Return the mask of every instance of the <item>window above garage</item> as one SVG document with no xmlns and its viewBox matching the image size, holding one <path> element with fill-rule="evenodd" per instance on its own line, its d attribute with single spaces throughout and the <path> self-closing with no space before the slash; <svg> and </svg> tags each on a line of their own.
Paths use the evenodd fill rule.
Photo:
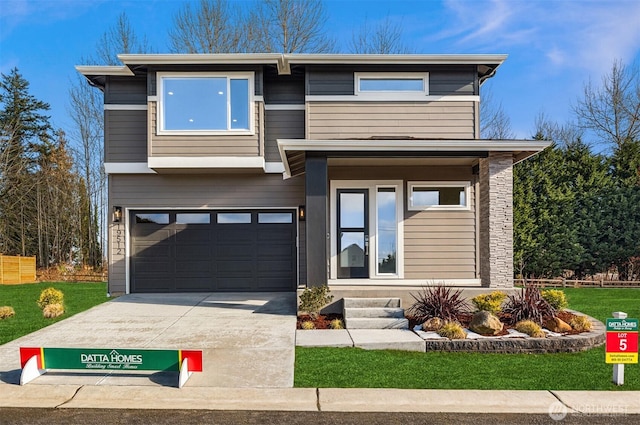
<svg viewBox="0 0 640 425">
<path fill-rule="evenodd" d="M 159 94 L 158 101 L 158 115 L 157 130 L 158 134 L 203 134 L 207 135 L 224 134 L 253 134 L 253 85 L 254 77 L 253 73 L 158 73 Z"/>
</svg>

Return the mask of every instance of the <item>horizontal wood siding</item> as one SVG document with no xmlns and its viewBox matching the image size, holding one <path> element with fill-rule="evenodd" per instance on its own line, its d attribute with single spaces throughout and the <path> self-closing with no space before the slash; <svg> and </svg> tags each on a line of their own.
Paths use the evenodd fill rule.
<svg viewBox="0 0 640 425">
<path fill-rule="evenodd" d="M 109 76 L 108 75 L 104 93 L 104 104 L 125 104 L 144 105 L 147 101 L 147 97 L 146 76 L 129 77 L 123 77 Z"/>
<path fill-rule="evenodd" d="M 474 102 L 470 101 L 453 102 L 440 101 L 436 102 L 308 102 L 308 135 L 308 139 L 343 139 L 377 137 L 398 137 L 473 139 L 475 132 Z"/>
<path fill-rule="evenodd" d="M 260 127 L 261 113 L 260 102 L 255 102 L 255 135 L 207 135 L 203 136 L 197 135 L 157 135 L 157 102 L 149 102 L 148 110 L 150 141 L 150 156 L 159 157 L 168 156 L 260 156 Z"/>
<path fill-rule="evenodd" d="M 147 128 L 146 124 L 147 116 L 147 111 L 117 110 L 105 110 L 105 162 L 147 162 Z"/>
<path fill-rule="evenodd" d="M 405 279 L 476 279 L 476 237 L 475 198 L 473 184 L 470 189 L 469 200 L 472 208 L 468 211 L 405 211 L 404 231 Z"/>
<path fill-rule="evenodd" d="M 305 111 L 301 110 L 265 110 L 265 160 L 268 162 L 280 162 L 281 160 L 277 145 L 277 139 L 304 139 L 305 135 L 305 129 L 304 125 L 305 115 Z"/>
</svg>

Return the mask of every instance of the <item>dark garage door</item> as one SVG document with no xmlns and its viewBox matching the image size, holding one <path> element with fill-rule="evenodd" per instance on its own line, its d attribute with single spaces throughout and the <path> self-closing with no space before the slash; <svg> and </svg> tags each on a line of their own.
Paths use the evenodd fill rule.
<svg viewBox="0 0 640 425">
<path fill-rule="evenodd" d="M 131 292 L 197 292 L 220 291 L 294 291 L 296 286 L 296 229 L 295 210 L 207 211 L 195 211 L 133 211 L 130 216 L 131 230 L 131 267 L 130 274 Z"/>
</svg>

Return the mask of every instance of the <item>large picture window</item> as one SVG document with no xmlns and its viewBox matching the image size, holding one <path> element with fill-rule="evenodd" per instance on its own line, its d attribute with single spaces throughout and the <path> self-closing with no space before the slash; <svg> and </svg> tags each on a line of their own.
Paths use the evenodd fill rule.
<svg viewBox="0 0 640 425">
<path fill-rule="evenodd" d="M 249 74 L 231 74 L 227 75 L 209 74 L 159 74 L 159 85 L 158 132 L 193 132 L 208 133 L 237 131 L 242 132 L 248 132 L 252 130 L 251 119 L 253 75 Z"/>
<path fill-rule="evenodd" d="M 442 209 L 468 209 L 468 195 L 470 184 L 469 182 L 409 182 L 408 187 L 408 192 L 409 200 L 408 204 L 409 210 Z"/>
</svg>

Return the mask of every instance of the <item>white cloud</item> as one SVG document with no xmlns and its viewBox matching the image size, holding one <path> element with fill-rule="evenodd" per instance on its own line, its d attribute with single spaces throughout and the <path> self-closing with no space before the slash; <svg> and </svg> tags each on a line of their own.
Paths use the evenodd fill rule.
<svg viewBox="0 0 640 425">
<path fill-rule="evenodd" d="M 527 2 L 519 0 L 493 0 L 489 2 L 473 2 L 461 0 L 450 0 L 445 2 L 446 12 L 453 15 L 446 28 L 434 36 L 442 41 L 448 39 L 464 50 L 479 51 L 512 51 L 516 49 L 527 53 L 529 57 L 547 60 L 537 65 L 544 66 L 578 68 L 601 74 L 609 69 L 614 59 L 621 59 L 629 64 L 638 57 L 640 50 L 640 2 L 635 0 L 577 1 L 558 0 L 551 2 Z"/>
</svg>

